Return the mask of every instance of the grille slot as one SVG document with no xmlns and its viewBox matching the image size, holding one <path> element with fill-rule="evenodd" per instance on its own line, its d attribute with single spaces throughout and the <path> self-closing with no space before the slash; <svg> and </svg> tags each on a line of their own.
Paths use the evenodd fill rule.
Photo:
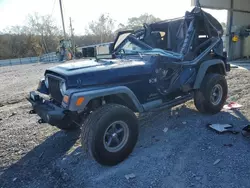
<svg viewBox="0 0 250 188">
<path fill-rule="evenodd" d="M 51 96 L 56 102 L 61 103 L 63 98 L 63 97 L 60 90 L 60 80 L 53 77 L 48 76 L 49 90 Z"/>
</svg>

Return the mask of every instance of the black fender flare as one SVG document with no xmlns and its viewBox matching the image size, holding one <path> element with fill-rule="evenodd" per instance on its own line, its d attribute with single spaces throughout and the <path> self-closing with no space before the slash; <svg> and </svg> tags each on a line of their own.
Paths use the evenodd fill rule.
<svg viewBox="0 0 250 188">
<path fill-rule="evenodd" d="M 224 61 L 220 59 L 215 59 L 211 60 L 208 60 L 201 63 L 198 73 L 196 77 L 196 82 L 195 80 L 194 87 L 192 88 L 197 89 L 199 89 L 204 78 L 209 67 L 210 67 L 214 65 L 219 65 L 223 67 L 223 75 L 226 75 L 226 71 Z"/>
<path fill-rule="evenodd" d="M 117 87 L 101 88 L 97 88 L 92 90 L 86 91 L 76 90 L 71 93 L 69 90 L 67 95 L 70 96 L 70 100 L 68 105 L 63 102 L 62 104 L 66 109 L 66 107 L 71 111 L 80 111 L 84 110 L 84 109 L 91 100 L 96 98 L 103 97 L 111 95 L 120 94 L 124 94 L 128 96 L 131 100 L 138 112 L 142 112 L 144 111 L 143 107 L 133 92 L 128 87 L 124 86 L 115 86 Z M 77 106 L 75 105 L 77 100 L 80 97 L 84 97 L 84 100 L 81 105 Z"/>
</svg>

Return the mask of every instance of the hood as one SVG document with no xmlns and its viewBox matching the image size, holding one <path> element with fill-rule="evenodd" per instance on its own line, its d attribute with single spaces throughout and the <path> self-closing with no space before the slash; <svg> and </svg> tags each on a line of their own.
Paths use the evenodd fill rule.
<svg viewBox="0 0 250 188">
<path fill-rule="evenodd" d="M 66 83 L 69 88 L 86 86 L 101 85 L 107 85 L 119 83 L 124 83 L 137 80 L 140 80 L 140 76 L 147 74 L 150 74 L 152 69 L 152 65 L 149 60 L 141 59 L 130 60 L 126 59 L 117 59 L 113 60 L 111 59 L 109 60 L 82 60 L 74 62 L 59 65 L 51 68 L 47 70 L 45 74 L 53 74 L 57 76 L 63 77 L 66 81 Z"/>
</svg>

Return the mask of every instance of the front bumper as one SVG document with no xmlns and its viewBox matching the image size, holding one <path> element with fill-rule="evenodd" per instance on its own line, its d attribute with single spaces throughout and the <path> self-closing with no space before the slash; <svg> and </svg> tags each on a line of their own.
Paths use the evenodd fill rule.
<svg viewBox="0 0 250 188">
<path fill-rule="evenodd" d="M 54 126 L 57 126 L 63 123 L 64 119 L 66 116 L 65 109 L 61 108 L 54 104 L 50 101 L 46 100 L 40 96 L 35 91 L 31 91 L 33 92 L 30 92 L 30 96 L 26 99 L 32 104 L 33 109 L 33 113 L 37 114 L 41 118 L 41 122 L 48 123 Z"/>
</svg>

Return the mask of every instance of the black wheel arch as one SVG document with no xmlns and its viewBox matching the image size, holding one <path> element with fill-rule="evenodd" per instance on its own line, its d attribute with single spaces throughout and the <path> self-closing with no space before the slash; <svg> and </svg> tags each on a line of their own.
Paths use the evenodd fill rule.
<svg viewBox="0 0 250 188">
<path fill-rule="evenodd" d="M 139 112 L 139 110 L 137 106 L 136 106 L 134 101 L 132 100 L 130 96 L 125 93 L 116 93 L 118 94 L 114 94 L 101 97 L 93 98 L 95 99 L 90 100 L 87 106 L 89 109 L 93 109 L 93 110 L 103 105 L 102 101 L 106 102 L 104 103 L 107 104 L 118 104 L 124 106 L 125 106 L 134 112 Z"/>
<path fill-rule="evenodd" d="M 215 73 L 220 74 L 226 76 L 226 70 L 224 61 L 220 59 L 211 59 L 213 60 L 209 60 L 202 62 L 200 66 L 197 74 L 195 83 L 194 84 L 194 89 L 199 89 L 204 78 L 206 74 L 211 73 Z"/>
<path fill-rule="evenodd" d="M 131 98 L 126 94 L 124 93 L 119 93 L 121 94 L 110 95 L 105 97 L 105 99 L 107 102 L 108 103 L 113 103 L 122 105 L 127 107 L 133 111 L 134 112 L 138 112 L 138 109 Z"/>
</svg>

